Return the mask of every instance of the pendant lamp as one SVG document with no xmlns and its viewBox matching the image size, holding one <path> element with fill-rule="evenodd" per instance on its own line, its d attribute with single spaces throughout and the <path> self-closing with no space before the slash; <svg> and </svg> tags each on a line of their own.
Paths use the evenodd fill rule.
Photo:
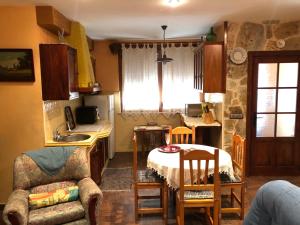
<svg viewBox="0 0 300 225">
<path fill-rule="evenodd" d="M 166 48 L 165 33 L 167 26 L 168 25 L 162 25 L 161 27 L 163 30 L 163 37 L 164 41 L 163 48 L 163 53 L 162 57 L 160 56 L 158 56 L 157 61 L 158 62 L 162 62 L 160 63 L 166 64 L 168 62 L 174 61 L 173 60 L 172 58 L 168 58 L 166 55 L 165 48 Z"/>
</svg>

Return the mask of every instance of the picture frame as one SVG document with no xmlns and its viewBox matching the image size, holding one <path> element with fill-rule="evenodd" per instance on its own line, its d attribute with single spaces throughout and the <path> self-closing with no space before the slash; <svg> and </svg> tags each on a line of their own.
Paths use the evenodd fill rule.
<svg viewBox="0 0 300 225">
<path fill-rule="evenodd" d="M 10 49 L 6 48 L 8 49 L 0 49 L 0 81 L 13 81 L 11 82 L 17 81 L 34 82 L 35 80 L 34 70 L 33 53 L 32 49 Z"/>
</svg>

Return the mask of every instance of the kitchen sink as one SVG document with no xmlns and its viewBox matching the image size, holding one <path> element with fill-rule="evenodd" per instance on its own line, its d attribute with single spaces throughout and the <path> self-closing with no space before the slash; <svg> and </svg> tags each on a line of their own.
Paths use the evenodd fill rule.
<svg viewBox="0 0 300 225">
<path fill-rule="evenodd" d="M 87 134 L 70 134 L 68 135 L 59 135 L 56 139 L 57 142 L 73 142 L 86 140 L 90 138 L 91 136 Z"/>
</svg>

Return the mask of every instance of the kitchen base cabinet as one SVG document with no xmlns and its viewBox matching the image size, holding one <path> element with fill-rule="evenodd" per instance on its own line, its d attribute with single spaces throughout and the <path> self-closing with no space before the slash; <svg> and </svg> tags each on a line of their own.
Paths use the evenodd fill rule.
<svg viewBox="0 0 300 225">
<path fill-rule="evenodd" d="M 101 180 L 102 174 L 107 162 L 108 158 L 108 138 L 101 138 L 97 140 L 96 144 L 91 147 L 92 148 L 90 151 L 90 163 L 91 177 L 98 185 L 101 184 Z"/>
</svg>

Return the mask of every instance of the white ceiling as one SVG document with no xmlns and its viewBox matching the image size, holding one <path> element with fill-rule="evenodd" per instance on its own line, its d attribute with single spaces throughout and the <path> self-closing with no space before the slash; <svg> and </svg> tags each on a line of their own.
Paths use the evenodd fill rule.
<svg viewBox="0 0 300 225">
<path fill-rule="evenodd" d="M 281 20 L 282 22 L 292 20 L 300 20 L 300 0 L 181 0 L 181 5 L 177 7 L 166 6 L 165 2 L 170 0 L 0 0 L 0 5 L 51 5 L 67 17 L 74 20 L 78 21 L 85 26 L 87 34 L 94 39 L 146 39 L 150 40 L 157 39 L 162 39 L 162 34 L 161 25 L 167 24 L 166 39 L 177 38 L 200 38 L 201 35 L 207 33 L 210 26 L 221 23 L 226 20 L 230 22 L 248 21 Z"/>
</svg>

